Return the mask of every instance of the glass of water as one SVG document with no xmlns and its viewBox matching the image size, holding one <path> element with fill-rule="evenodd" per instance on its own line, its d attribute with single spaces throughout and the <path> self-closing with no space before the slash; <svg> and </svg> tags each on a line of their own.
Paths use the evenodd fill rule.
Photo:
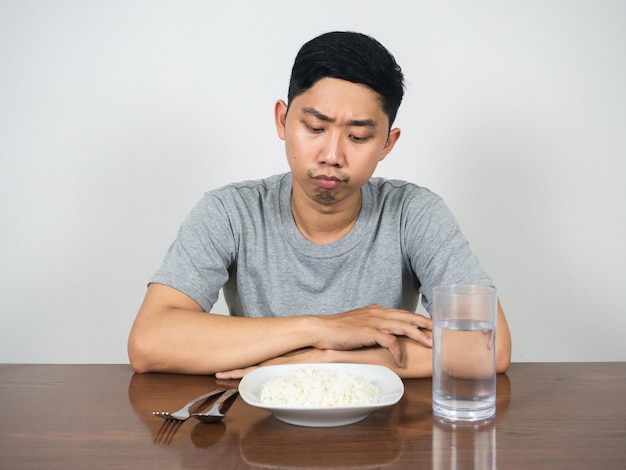
<svg viewBox="0 0 626 470">
<path fill-rule="evenodd" d="M 496 334 L 497 290 L 493 287 L 466 285 L 445 285 L 435 287 L 433 293 L 433 413 L 442 418 L 451 420 L 476 421 L 490 418 L 495 415 L 496 381 Z"/>
</svg>

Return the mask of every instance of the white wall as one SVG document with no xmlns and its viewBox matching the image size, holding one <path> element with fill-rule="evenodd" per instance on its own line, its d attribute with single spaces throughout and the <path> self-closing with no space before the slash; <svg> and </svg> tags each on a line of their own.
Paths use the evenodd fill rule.
<svg viewBox="0 0 626 470">
<path fill-rule="evenodd" d="M 408 89 L 397 123 L 404 133 L 392 155 L 380 166 L 377 175 L 409 179 L 439 192 L 456 213 L 474 249 L 497 282 L 514 337 L 514 361 L 626 361 L 625 253 L 626 227 L 626 3 L 618 0 L 474 1 L 265 1 L 211 2 L 189 1 L 55 1 L 1 0 L 0 15 L 0 362 L 126 362 L 126 337 L 144 293 L 146 281 L 159 264 L 182 219 L 204 191 L 229 182 L 286 171 L 282 143 L 275 135 L 272 119 L 273 101 L 285 97 L 291 62 L 302 43 L 320 33 L 336 29 L 358 30 L 374 35 L 394 53 L 406 73 Z"/>
</svg>

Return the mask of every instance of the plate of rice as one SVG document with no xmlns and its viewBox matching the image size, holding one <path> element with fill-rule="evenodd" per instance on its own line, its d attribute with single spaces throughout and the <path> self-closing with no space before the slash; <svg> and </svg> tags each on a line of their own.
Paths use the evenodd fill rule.
<svg viewBox="0 0 626 470">
<path fill-rule="evenodd" d="M 278 420 L 294 425 L 316 427 L 326 427 L 347 425 L 363 420 L 373 411 L 396 404 L 401 398 L 404 392 L 403 382 L 398 375 L 385 366 L 361 364 L 321 363 L 319 364 L 294 364 L 266 366 L 254 370 L 246 375 L 239 384 L 240 395 L 247 404 L 271 411 Z"/>
</svg>

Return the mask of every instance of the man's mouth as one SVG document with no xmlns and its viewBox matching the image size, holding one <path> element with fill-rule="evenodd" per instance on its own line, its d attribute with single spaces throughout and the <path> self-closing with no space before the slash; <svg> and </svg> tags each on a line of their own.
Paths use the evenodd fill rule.
<svg viewBox="0 0 626 470">
<path fill-rule="evenodd" d="M 341 185 L 342 183 L 346 183 L 350 181 L 350 178 L 348 174 L 341 172 L 327 172 L 321 173 L 320 170 L 314 170 L 312 169 L 307 171 L 307 175 L 315 182 L 317 186 L 323 189 L 330 190 L 334 189 Z"/>
<path fill-rule="evenodd" d="M 339 178 L 335 176 L 321 175 L 314 178 L 319 186 L 325 189 L 333 189 L 340 185 L 343 181 Z"/>
</svg>

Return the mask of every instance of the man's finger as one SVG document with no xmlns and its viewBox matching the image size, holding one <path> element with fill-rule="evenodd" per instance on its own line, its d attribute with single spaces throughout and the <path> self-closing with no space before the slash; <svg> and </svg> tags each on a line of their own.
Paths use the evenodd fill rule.
<svg viewBox="0 0 626 470">
<path fill-rule="evenodd" d="M 404 367 L 404 360 L 401 347 L 399 342 L 395 336 L 387 334 L 383 334 L 378 338 L 377 343 L 378 345 L 387 349 L 391 354 L 395 364 L 399 367 Z"/>
</svg>

